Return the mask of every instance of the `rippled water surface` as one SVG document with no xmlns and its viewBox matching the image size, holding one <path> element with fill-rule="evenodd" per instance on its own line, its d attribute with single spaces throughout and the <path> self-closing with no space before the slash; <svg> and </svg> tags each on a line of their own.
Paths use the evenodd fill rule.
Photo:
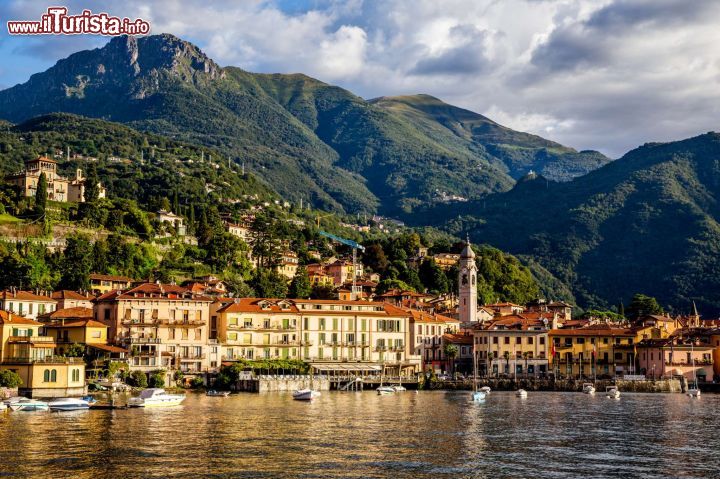
<svg viewBox="0 0 720 479">
<path fill-rule="evenodd" d="M 0 477 L 68 477 L 76 478 L 178 477 L 319 478 L 350 477 L 406 478 L 543 477 L 720 477 L 720 396 L 706 395 L 696 401 L 682 395 L 623 394 L 621 401 L 572 393 L 532 393 L 523 401 L 511 393 L 493 392 L 484 405 L 468 403 L 468 393 L 410 392 L 381 397 L 371 392 L 355 393 L 328 392 L 313 403 L 294 402 L 288 394 L 235 395 L 228 398 L 210 398 L 192 393 L 181 407 L 164 409 L 66 412 L 0 413 Z"/>
</svg>

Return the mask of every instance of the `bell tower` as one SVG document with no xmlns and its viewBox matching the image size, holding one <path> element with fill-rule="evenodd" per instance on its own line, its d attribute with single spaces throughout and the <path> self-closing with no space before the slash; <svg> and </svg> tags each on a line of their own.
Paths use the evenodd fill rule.
<svg viewBox="0 0 720 479">
<path fill-rule="evenodd" d="M 459 283 L 459 320 L 463 323 L 473 323 L 477 321 L 477 266 L 475 260 L 476 256 L 470 243 L 468 235 L 465 246 L 461 254 L 459 262 L 459 275 L 458 279 Z"/>
</svg>

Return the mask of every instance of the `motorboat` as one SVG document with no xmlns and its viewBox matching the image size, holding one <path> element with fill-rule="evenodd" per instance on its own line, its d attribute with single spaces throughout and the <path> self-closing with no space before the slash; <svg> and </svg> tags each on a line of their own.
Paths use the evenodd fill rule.
<svg viewBox="0 0 720 479">
<path fill-rule="evenodd" d="M 9 406 L 12 411 L 47 411 L 49 407 L 48 408 L 48 403 L 32 399 L 23 399 L 16 402 L 11 403 Z"/>
<path fill-rule="evenodd" d="M 395 392 L 402 392 L 406 391 L 406 388 L 404 386 L 397 384 L 399 385 L 395 385 L 389 386 L 393 388 Z"/>
<path fill-rule="evenodd" d="M 29 398 L 21 396 L 20 396 L 17 396 L 6 399 L 2 403 L 9 407 L 12 403 L 15 403 L 23 400 L 27 400 Z"/>
<path fill-rule="evenodd" d="M 527 398 L 528 394 L 526 390 L 522 389 L 520 389 L 516 391 L 516 397 L 523 399 Z"/>
<path fill-rule="evenodd" d="M 596 389 L 592 383 L 584 383 L 582 392 L 586 394 L 593 395 L 595 394 L 596 390 Z"/>
<path fill-rule="evenodd" d="M 397 391 L 391 386 L 381 386 L 376 389 L 378 395 L 390 395 L 395 393 Z"/>
<path fill-rule="evenodd" d="M 606 391 L 606 395 L 608 398 L 615 399 L 620 399 L 620 392 L 617 387 L 618 386 L 607 386 Z"/>
<path fill-rule="evenodd" d="M 51 411 L 62 411 L 85 410 L 90 408 L 91 404 L 95 402 L 93 398 L 87 397 L 79 399 L 77 398 L 59 398 L 48 402 L 48 406 Z"/>
<path fill-rule="evenodd" d="M 293 394 L 293 399 L 303 401 L 310 401 L 320 396 L 321 393 L 312 389 L 302 389 L 296 390 Z"/>
<path fill-rule="evenodd" d="M 687 394 L 690 397 L 694 398 L 698 398 L 701 396 L 701 392 L 697 387 L 688 389 Z"/>
<path fill-rule="evenodd" d="M 472 403 L 473 402 L 484 402 L 486 398 L 486 393 L 482 391 L 474 391 L 471 396 Z"/>
<path fill-rule="evenodd" d="M 159 407 L 178 406 L 185 400 L 186 396 L 183 394 L 168 394 L 163 388 L 150 388 L 142 391 L 139 397 L 133 397 L 128 400 L 128 405 L 131 407 Z"/>
<path fill-rule="evenodd" d="M 688 389 L 687 395 L 692 398 L 700 398 L 701 393 L 698 386 L 697 374 L 697 370 L 695 368 L 694 343 L 691 343 L 691 352 L 692 360 L 693 374 L 694 382 L 693 387 Z"/>
<path fill-rule="evenodd" d="M 486 393 L 484 394 L 489 394 L 491 392 L 491 388 L 488 386 L 484 386 L 480 388 L 479 387 L 479 391 Z"/>
<path fill-rule="evenodd" d="M 205 396 L 214 397 L 228 397 L 231 393 L 228 391 L 227 391 L 208 390 Z"/>
</svg>

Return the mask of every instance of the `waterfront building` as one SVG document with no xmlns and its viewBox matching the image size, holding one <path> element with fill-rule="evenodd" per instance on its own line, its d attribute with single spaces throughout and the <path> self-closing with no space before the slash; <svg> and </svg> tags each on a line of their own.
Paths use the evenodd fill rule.
<svg viewBox="0 0 720 479">
<path fill-rule="evenodd" d="M 410 343 L 413 354 L 422 358 L 422 370 L 427 371 L 431 369 L 437 372 L 443 371 L 447 366 L 447 362 L 443 355 L 443 335 L 457 333 L 461 323 L 456 319 L 415 309 L 403 308 L 410 316 Z"/>
<path fill-rule="evenodd" d="M 104 294 L 116 290 L 124 290 L 130 288 L 134 280 L 125 276 L 98 274 L 90 274 L 89 278 L 92 291 L 99 294 Z"/>
<path fill-rule="evenodd" d="M 82 358 L 66 358 L 55 355 L 56 342 L 53 337 L 40 335 L 43 323 L 6 311 L 0 311 L 0 370 L 11 370 L 21 377 L 23 384 L 19 389 L 20 394 L 43 397 L 59 397 L 85 394 L 85 365 Z"/>
<path fill-rule="evenodd" d="M 549 351 L 550 343 L 548 335 L 551 328 L 558 327 L 558 313 L 540 312 L 511 315 L 501 316 L 485 325 L 478 325 L 473 331 L 475 352 L 478 363 L 478 374 L 498 376 L 498 375 L 531 377 L 544 376 L 550 371 L 550 356 Z"/>
<path fill-rule="evenodd" d="M 451 333 L 445 333 L 442 337 L 442 346 L 440 350 L 442 361 L 444 361 L 450 372 L 454 373 L 473 374 L 472 362 L 473 356 L 473 337 L 471 331 L 463 330 L 463 331 Z M 449 344 L 456 347 L 456 353 L 451 357 L 447 354 Z"/>
<path fill-rule="evenodd" d="M 707 335 L 698 335 L 690 331 L 669 338 L 657 339 L 646 339 L 637 344 L 638 364 L 640 372 L 650 378 L 666 378 L 678 376 L 684 376 L 689 383 L 693 381 L 696 374 L 699 382 L 711 382 L 715 379 L 714 368 L 714 346 L 707 341 Z"/>
<path fill-rule="evenodd" d="M 129 362 L 131 370 L 151 371 L 156 369 L 179 370 L 186 374 L 199 374 L 211 368 L 219 367 L 220 354 L 218 342 L 209 339 L 208 323 L 212 298 L 196 294 L 181 286 L 157 283 L 145 283 L 126 291 L 112 291 L 96 298 L 95 318 L 109 327 L 108 336 L 111 341 L 129 351 Z"/>
<path fill-rule="evenodd" d="M 218 339 L 223 345 L 223 360 L 250 359 L 296 359 L 306 361 L 318 368 L 334 363 L 354 363 L 357 367 L 367 366 L 367 371 L 378 371 L 377 364 L 399 373 L 408 374 L 420 369 L 420 358 L 408 353 L 408 346 L 410 337 L 409 324 L 410 314 L 387 303 L 362 301 L 240 298 L 217 308 Z"/>
<path fill-rule="evenodd" d="M 34 320 L 40 315 L 55 310 L 57 301 L 46 295 L 39 292 L 26 291 L 12 289 L 0 292 L 0 310 L 5 310 L 26 318 Z"/>
</svg>

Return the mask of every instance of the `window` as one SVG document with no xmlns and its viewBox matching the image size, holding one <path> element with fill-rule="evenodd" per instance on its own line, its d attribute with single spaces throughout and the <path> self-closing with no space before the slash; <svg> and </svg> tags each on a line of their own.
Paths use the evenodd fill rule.
<svg viewBox="0 0 720 479">
<path fill-rule="evenodd" d="M 584 344 L 585 342 L 585 338 L 580 337 L 578 338 L 577 339 L 577 344 Z"/>
<path fill-rule="evenodd" d="M 78 369 L 73 369 L 71 374 L 73 383 L 74 382 L 79 382 L 80 380 L 80 370 Z"/>
<path fill-rule="evenodd" d="M 325 330 L 326 325 L 325 322 L 325 318 L 319 318 L 319 330 Z"/>
<path fill-rule="evenodd" d="M 46 369 L 43 374 L 43 382 L 50 382 L 50 370 Z"/>
<path fill-rule="evenodd" d="M 338 330 L 338 318 L 333 318 L 333 330 Z"/>
<path fill-rule="evenodd" d="M 183 328 L 182 331 L 182 339 L 187 340 L 189 337 L 189 332 L 187 328 Z"/>
<path fill-rule="evenodd" d="M 57 370 L 53 369 L 50 373 L 50 382 L 57 382 Z"/>
<path fill-rule="evenodd" d="M 528 344 L 530 345 L 534 344 L 534 338 L 532 337 L 528 337 Z"/>
<path fill-rule="evenodd" d="M 510 344 L 510 338 L 511 337 L 508 336 L 504 337 L 504 344 Z"/>
<path fill-rule="evenodd" d="M 492 338 L 493 340 L 493 344 L 499 344 L 499 338 L 496 336 Z"/>
<path fill-rule="evenodd" d="M 517 338 L 516 336 L 516 344 L 522 344 L 522 339 L 519 335 Z"/>
<path fill-rule="evenodd" d="M 622 360 L 622 353 L 615 353 L 614 357 L 616 361 L 617 360 Z"/>
</svg>

